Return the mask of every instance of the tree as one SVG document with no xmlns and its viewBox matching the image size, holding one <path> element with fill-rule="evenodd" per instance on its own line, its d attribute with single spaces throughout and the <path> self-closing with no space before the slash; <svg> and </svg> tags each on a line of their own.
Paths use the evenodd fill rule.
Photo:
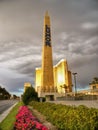
<svg viewBox="0 0 98 130">
<path fill-rule="evenodd" d="M 30 101 L 33 101 L 31 100 L 36 101 L 38 100 L 38 96 L 37 93 L 33 87 L 28 87 L 25 92 L 24 91 L 23 98 L 22 99 L 25 105 L 28 105 Z"/>
<path fill-rule="evenodd" d="M 95 83 L 98 83 L 98 77 L 94 77 L 93 80 Z"/>
<path fill-rule="evenodd" d="M 94 84 L 98 84 L 98 77 L 94 77 L 92 82 L 88 84 L 91 84 L 89 85 Z"/>
<path fill-rule="evenodd" d="M 11 96 L 9 92 L 4 88 L 3 89 L 0 85 L 0 100 L 6 99 L 10 99 Z"/>
</svg>

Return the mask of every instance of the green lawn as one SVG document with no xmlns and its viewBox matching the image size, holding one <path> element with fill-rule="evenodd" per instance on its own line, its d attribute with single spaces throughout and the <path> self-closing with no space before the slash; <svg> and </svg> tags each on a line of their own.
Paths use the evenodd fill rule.
<svg viewBox="0 0 98 130">
<path fill-rule="evenodd" d="M 21 103 L 20 101 L 11 111 L 8 115 L 0 124 L 0 130 L 13 130 L 14 123 L 15 121 L 15 117 L 18 111 L 19 107 L 23 105 L 22 101 Z"/>
</svg>

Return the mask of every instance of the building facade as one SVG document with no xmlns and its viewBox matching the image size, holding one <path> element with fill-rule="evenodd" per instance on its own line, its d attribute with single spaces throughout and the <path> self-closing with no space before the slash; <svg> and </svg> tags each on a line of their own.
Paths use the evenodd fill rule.
<svg viewBox="0 0 98 130">
<path fill-rule="evenodd" d="M 90 83 L 89 84 L 92 95 L 98 95 L 98 77 L 94 77 L 96 78 L 93 78 L 92 82 Z"/>
<path fill-rule="evenodd" d="M 63 59 L 53 67 L 54 71 L 54 85 L 56 89 L 57 92 L 60 93 L 65 93 L 73 91 L 72 90 L 72 84 L 71 71 L 68 70 L 68 65 L 66 60 L 64 59 Z"/>
<path fill-rule="evenodd" d="M 32 87 L 32 84 L 30 82 L 26 82 L 25 84 L 24 82 L 24 92 L 25 92 L 27 88 Z"/>
</svg>

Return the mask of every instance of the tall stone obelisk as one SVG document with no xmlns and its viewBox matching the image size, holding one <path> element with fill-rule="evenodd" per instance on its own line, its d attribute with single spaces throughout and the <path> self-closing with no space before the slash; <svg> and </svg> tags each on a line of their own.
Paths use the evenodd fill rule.
<svg viewBox="0 0 98 130">
<path fill-rule="evenodd" d="M 41 82 L 41 92 L 54 92 L 54 83 L 53 68 L 52 51 L 51 36 L 51 29 L 50 22 L 50 18 L 48 14 L 48 13 L 47 11 L 44 18 L 44 22 L 43 35 L 43 41 L 42 56 L 42 75 L 41 79 L 42 77 Z"/>
</svg>

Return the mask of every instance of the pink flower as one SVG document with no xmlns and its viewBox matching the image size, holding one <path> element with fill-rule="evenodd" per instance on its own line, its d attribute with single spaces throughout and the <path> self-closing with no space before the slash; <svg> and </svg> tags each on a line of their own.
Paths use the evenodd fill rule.
<svg viewBox="0 0 98 130">
<path fill-rule="evenodd" d="M 18 114 L 16 116 L 16 121 L 14 125 L 14 129 L 17 130 L 34 130 L 32 129 L 41 130 L 48 130 L 48 128 L 44 126 L 39 122 L 38 121 L 36 118 L 36 117 L 33 116 L 32 113 L 28 108 L 29 107 L 23 106 L 22 105 L 19 109 Z"/>
</svg>

